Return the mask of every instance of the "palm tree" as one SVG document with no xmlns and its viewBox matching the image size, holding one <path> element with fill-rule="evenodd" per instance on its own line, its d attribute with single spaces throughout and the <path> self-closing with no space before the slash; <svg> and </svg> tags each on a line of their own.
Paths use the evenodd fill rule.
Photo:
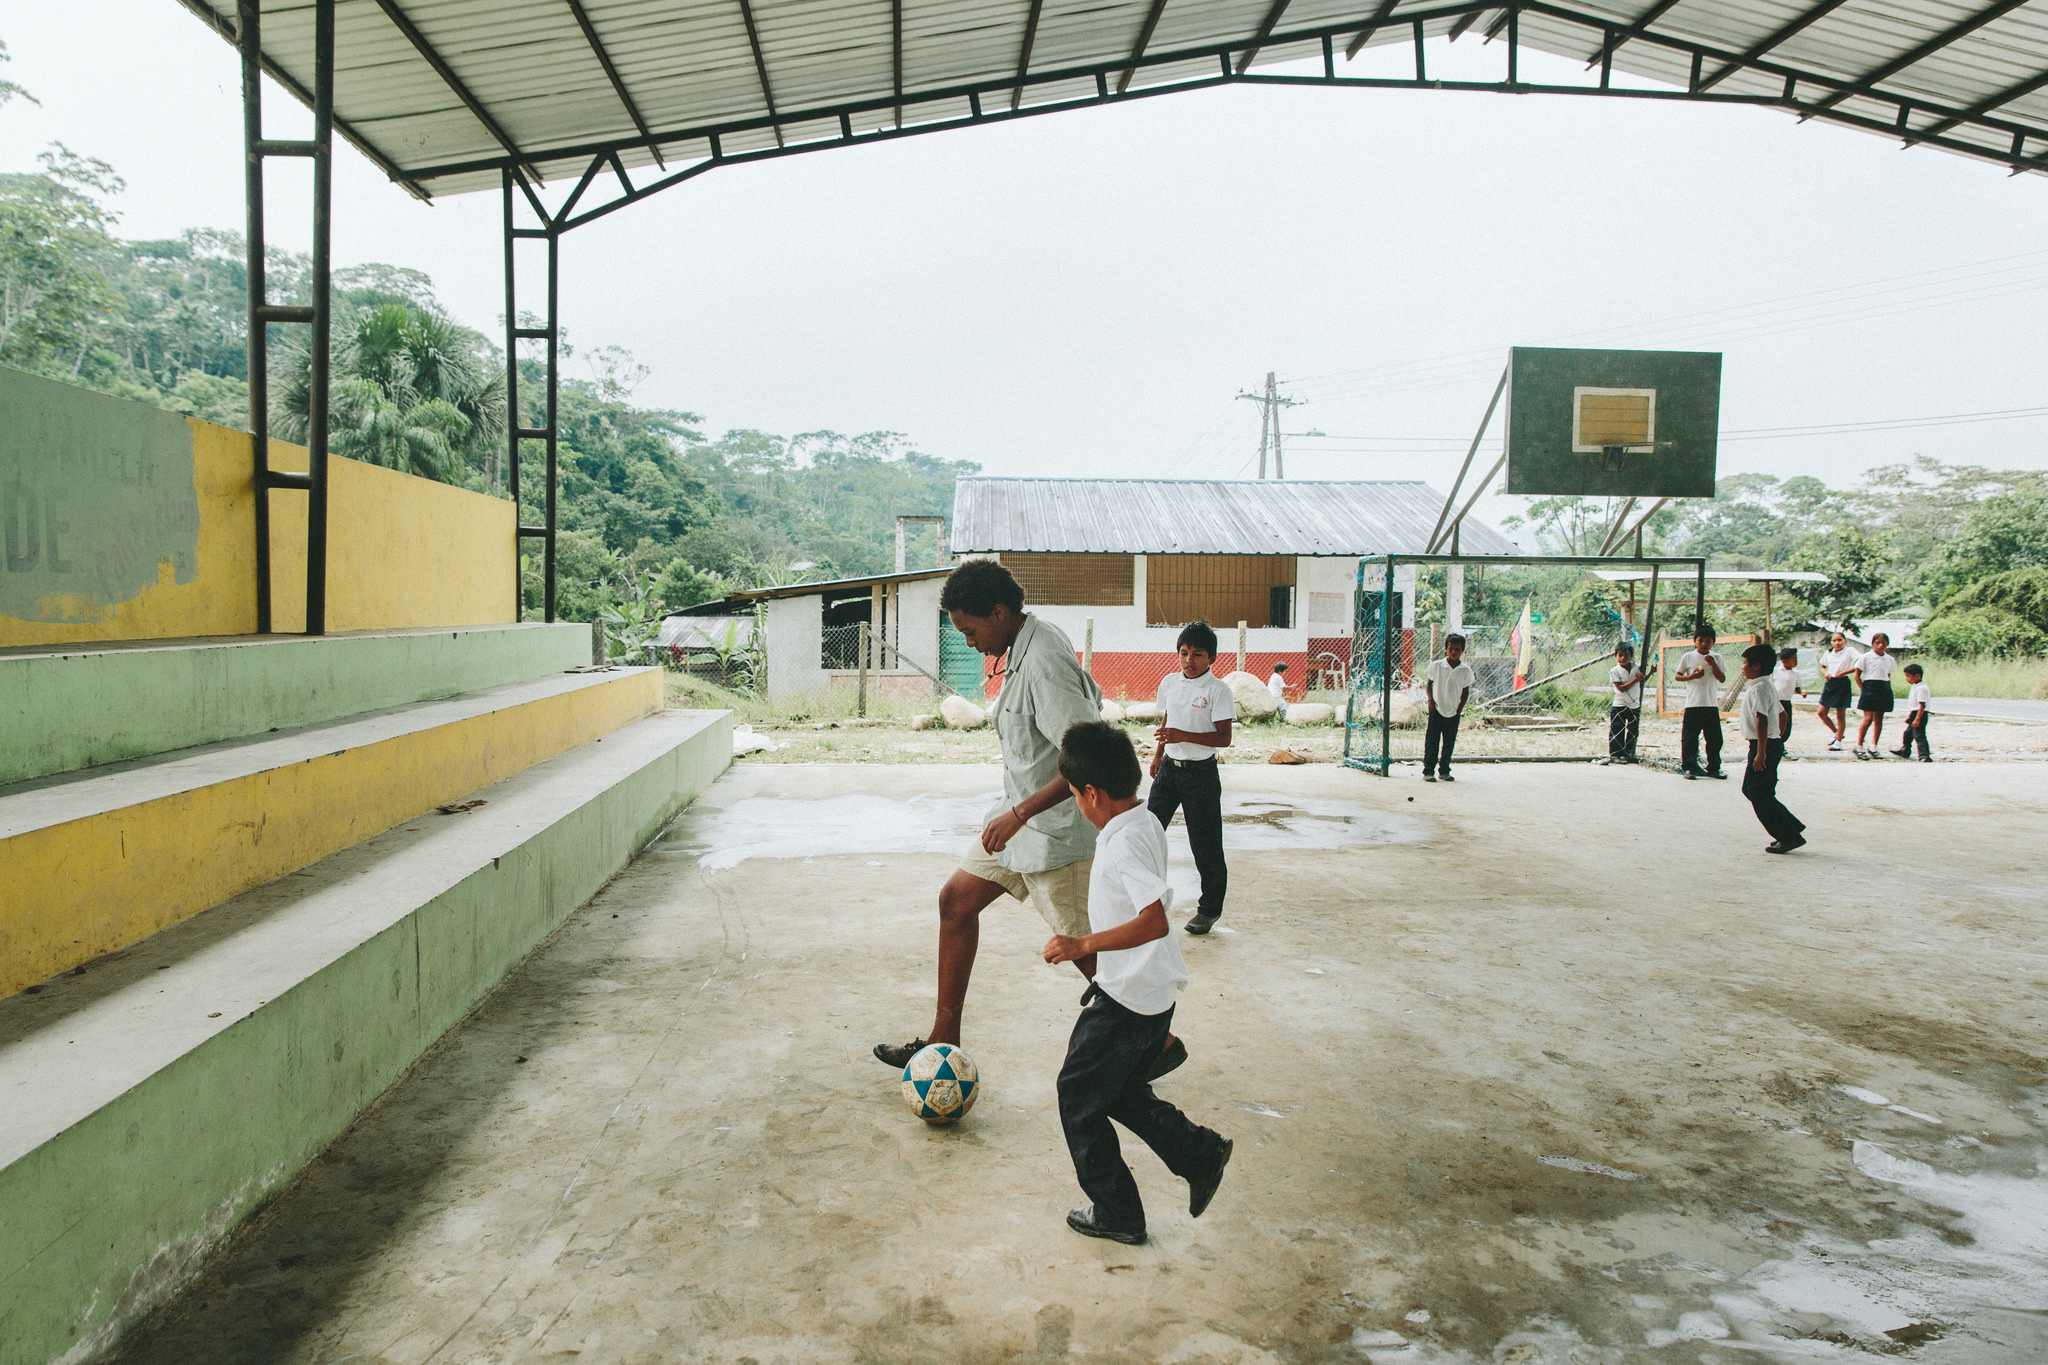
<svg viewBox="0 0 2048 1365">
<path fill-rule="evenodd" d="M 340 322 L 330 383 L 329 432 L 333 453 L 443 481 L 458 480 L 472 457 L 494 454 L 504 432 L 503 379 L 481 356 L 482 340 L 434 308 L 386 304 L 357 312 Z M 272 402 L 272 422 L 279 436 L 303 442 L 309 433 L 311 358 L 303 343 L 288 343 L 282 377 Z"/>
</svg>

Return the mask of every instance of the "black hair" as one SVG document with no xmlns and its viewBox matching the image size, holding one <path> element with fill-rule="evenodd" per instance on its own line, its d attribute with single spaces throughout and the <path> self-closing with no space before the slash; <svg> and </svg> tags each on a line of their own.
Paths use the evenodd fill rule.
<svg viewBox="0 0 2048 1365">
<path fill-rule="evenodd" d="M 1130 738 L 1121 728 L 1105 722 L 1078 722 L 1065 731 L 1058 760 L 1058 771 L 1076 793 L 1086 786 L 1095 787 L 1114 799 L 1123 800 L 1134 796 L 1140 781 L 1140 765 Z"/>
<path fill-rule="evenodd" d="M 1798 653 L 1796 647 L 1786 646 L 1779 650 L 1777 656 L 1779 660 L 1796 664 Z"/>
<path fill-rule="evenodd" d="M 1924 670 L 1920 664 L 1916 663 L 1909 663 L 1904 667 L 1903 671 L 1906 675 L 1913 676 L 1924 676 Z"/>
<path fill-rule="evenodd" d="M 1176 648 L 1185 646 L 1202 651 L 1214 659 L 1218 652 L 1218 641 L 1215 631 L 1205 621 L 1196 621 L 1184 627 L 1178 636 Z"/>
<path fill-rule="evenodd" d="M 1444 642 L 1446 647 L 1453 643 L 1455 643 L 1462 647 L 1466 644 L 1466 639 L 1462 634 L 1456 633 L 1450 633 L 1445 638 Z"/>
<path fill-rule="evenodd" d="M 1285 660 L 1278 660 L 1273 665 L 1274 672 L 1285 672 L 1288 666 Z"/>
<path fill-rule="evenodd" d="M 1635 654 L 1635 648 L 1631 643 L 1624 641 L 1617 643 L 1616 647 L 1614 652 L 1620 654 L 1633 658 Z"/>
<path fill-rule="evenodd" d="M 1888 646 L 1891 642 L 1888 633 L 1880 631 L 1875 633 L 1871 636 L 1871 641 L 1873 645 L 1879 640 L 1883 640 Z"/>
<path fill-rule="evenodd" d="M 1696 621 L 1691 637 L 1696 639 L 1703 636 L 1712 641 L 1718 638 L 1714 627 L 1704 620 Z"/>
<path fill-rule="evenodd" d="M 1769 645 L 1754 644 L 1744 649 L 1741 657 L 1746 664 L 1757 669 L 1760 674 L 1767 674 L 1777 658 Z"/>
<path fill-rule="evenodd" d="M 947 578 L 940 599 L 941 610 L 950 613 L 956 611 L 971 617 L 984 618 L 992 616 L 997 606 L 1006 605 L 1015 613 L 1022 614 L 1025 601 L 1023 589 L 1008 568 L 993 560 L 969 560 L 959 565 Z"/>
</svg>

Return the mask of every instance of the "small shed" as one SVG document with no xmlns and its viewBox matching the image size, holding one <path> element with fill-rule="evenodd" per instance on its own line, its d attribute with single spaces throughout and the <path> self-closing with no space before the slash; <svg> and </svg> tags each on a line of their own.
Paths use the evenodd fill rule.
<svg viewBox="0 0 2048 1365">
<path fill-rule="evenodd" d="M 664 642 L 674 624 L 678 639 L 691 633 L 685 621 L 752 616 L 757 606 L 764 610 L 764 676 L 759 683 L 770 701 L 856 688 L 864 672 L 871 695 L 923 701 L 931 697 L 942 669 L 939 597 L 948 568 L 940 568 L 746 590 L 687 610 L 664 620 Z"/>
</svg>

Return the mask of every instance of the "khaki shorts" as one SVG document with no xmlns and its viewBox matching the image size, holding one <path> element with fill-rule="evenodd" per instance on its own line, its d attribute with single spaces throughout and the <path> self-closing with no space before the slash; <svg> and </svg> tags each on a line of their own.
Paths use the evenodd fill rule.
<svg viewBox="0 0 2048 1365">
<path fill-rule="evenodd" d="M 1055 934 L 1078 937 L 1091 933 L 1087 904 L 1088 886 L 1093 859 L 1084 859 L 1042 872 L 1020 873 L 1003 866 L 975 840 L 961 860 L 960 868 L 972 876 L 999 885 L 1014 899 L 1029 900 Z"/>
</svg>

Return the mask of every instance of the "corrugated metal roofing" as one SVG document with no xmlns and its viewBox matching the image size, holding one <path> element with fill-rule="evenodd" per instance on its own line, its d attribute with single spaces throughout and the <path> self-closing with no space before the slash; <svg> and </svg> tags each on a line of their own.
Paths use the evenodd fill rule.
<svg viewBox="0 0 2048 1365">
<path fill-rule="evenodd" d="M 506 165 L 573 182 L 605 152 L 636 168 L 662 159 L 668 172 L 803 142 L 831 143 L 1062 101 L 1088 102 L 1178 83 L 1212 84 L 1232 74 L 1330 52 L 1331 74 L 1365 46 L 1412 44 L 1417 33 L 1499 43 L 1507 81 L 1508 43 L 1586 61 L 1591 86 L 1606 54 L 1613 70 L 1675 95 L 1759 102 L 2036 172 L 2048 170 L 2048 10 L 2045 0 L 1574 0 L 1509 7 L 1426 0 L 338 0 L 336 102 L 338 126 L 396 179 L 434 195 L 498 188 Z M 264 50 L 275 73 L 302 92 L 312 84 L 312 6 L 304 0 L 262 0 Z M 226 36 L 235 28 L 236 0 L 180 0 Z"/>
<path fill-rule="evenodd" d="M 956 481 L 951 545 L 955 554 L 1006 552 L 1351 556 L 1423 552 L 1445 502 L 1443 495 L 1421 481 L 1210 481 L 975 478 Z M 1459 549 L 1466 554 L 1517 554 L 1518 550 L 1495 530 L 1467 517 Z"/>
</svg>

